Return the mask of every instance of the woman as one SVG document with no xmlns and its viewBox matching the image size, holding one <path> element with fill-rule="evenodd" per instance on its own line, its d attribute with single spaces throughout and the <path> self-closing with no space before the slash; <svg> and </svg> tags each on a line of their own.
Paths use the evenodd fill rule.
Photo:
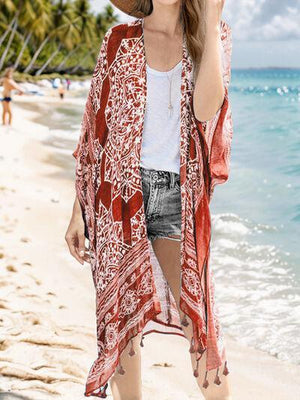
<svg viewBox="0 0 300 400">
<path fill-rule="evenodd" d="M 104 36 L 92 80 L 83 118 L 80 139 L 73 154 L 76 159 L 76 197 L 66 238 L 71 254 L 82 264 L 90 261 L 96 293 L 97 339 L 98 355 L 88 374 L 85 396 L 105 397 L 109 378 L 114 399 L 142 399 L 140 348 L 146 335 L 152 332 L 180 335 L 191 342 L 189 348 L 194 375 L 203 394 L 208 399 L 231 399 L 228 377 L 228 369 L 222 332 L 214 299 L 213 277 L 209 267 L 211 228 L 209 204 L 215 185 L 226 181 L 229 173 L 229 160 L 232 131 L 231 109 L 228 97 L 228 87 L 230 78 L 231 35 L 229 26 L 220 19 L 224 1 L 214 0 L 198 0 L 140 0 L 130 1 L 114 0 L 113 4 L 138 19 L 111 27 Z M 85 248 L 85 238 L 89 239 L 89 248 Z"/>
<path fill-rule="evenodd" d="M 12 113 L 11 106 L 10 104 L 12 100 L 11 95 L 12 90 L 17 90 L 19 95 L 25 94 L 22 88 L 14 81 L 13 76 L 13 68 L 9 67 L 5 71 L 3 78 L 2 77 L 1 82 L 3 86 L 3 93 L 2 104 L 3 108 L 2 119 L 2 124 L 6 126 L 7 116 L 8 118 L 8 125 L 11 125 L 12 121 Z"/>
</svg>

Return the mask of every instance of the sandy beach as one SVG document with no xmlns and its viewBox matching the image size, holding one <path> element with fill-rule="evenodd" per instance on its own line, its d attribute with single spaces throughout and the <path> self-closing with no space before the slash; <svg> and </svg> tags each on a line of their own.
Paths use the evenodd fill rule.
<svg viewBox="0 0 300 400">
<path fill-rule="evenodd" d="M 50 129 L 32 121 L 39 116 L 34 112 L 23 108 L 20 103 L 37 101 L 50 110 L 44 118 L 51 118 L 51 104 L 60 100 L 50 96 L 25 96 L 14 96 L 13 108 L 14 114 L 12 127 L 0 127 L 1 148 L 0 153 L 1 180 L 0 185 L 0 257 L 1 269 L 0 292 L 0 391 L 0 398 L 5 400 L 7 391 L 33 400 L 56 399 L 85 399 L 83 394 L 86 376 L 96 356 L 96 326 L 94 306 L 94 289 L 89 264 L 81 265 L 69 254 L 64 238 L 71 214 L 75 193 L 73 180 L 68 177 L 59 163 L 54 162 L 54 148 L 44 143 Z M 300 390 L 300 367 L 277 359 L 261 351 L 241 345 L 229 335 L 225 335 L 234 400 L 287 400 L 295 397 Z M 155 398 L 159 400 L 202 399 L 202 395 L 192 374 L 188 350 L 188 343 L 184 338 L 154 333 L 146 336 L 142 350 L 143 370 L 143 399 L 148 400 Z M 76 164 L 70 152 L 62 151 L 60 155 L 69 159 L 65 162 Z M 65 103 L 72 105 L 77 99 L 66 99 Z M 107 398 L 112 399 L 110 387 Z"/>
</svg>

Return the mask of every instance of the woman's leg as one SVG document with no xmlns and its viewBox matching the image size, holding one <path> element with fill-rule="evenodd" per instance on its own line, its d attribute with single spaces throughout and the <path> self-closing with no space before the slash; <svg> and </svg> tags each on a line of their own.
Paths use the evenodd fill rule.
<svg viewBox="0 0 300 400">
<path fill-rule="evenodd" d="M 140 342 L 142 337 L 142 333 L 140 333 L 133 338 L 133 347 L 136 355 L 129 356 L 129 352 L 131 348 L 131 341 L 129 341 L 127 346 L 122 353 L 120 358 L 121 364 L 125 371 L 124 375 L 118 374 L 118 367 L 115 372 L 109 381 L 114 400 L 142 400 L 142 391 L 141 368 L 141 351 Z"/>
<path fill-rule="evenodd" d="M 11 105 L 11 101 L 7 102 L 4 103 L 7 103 L 7 108 L 8 120 L 8 124 L 11 125 L 12 123 L 12 112 Z"/>
<path fill-rule="evenodd" d="M 2 117 L 2 122 L 4 126 L 6 124 L 6 120 L 7 106 L 7 102 L 3 100 L 2 101 L 2 110 L 3 108 Z"/>
<path fill-rule="evenodd" d="M 180 241 L 170 240 L 167 238 L 157 238 L 152 243 L 154 252 L 159 262 L 165 277 L 169 285 L 177 305 L 180 315 L 182 321 L 183 315 L 179 307 L 180 291 Z M 220 375 L 221 384 L 217 385 L 213 383 L 216 374 L 216 370 L 212 370 L 208 372 L 207 377 L 209 385 L 206 389 L 202 387 L 205 373 L 206 353 L 205 351 L 199 362 L 199 377 L 195 378 L 202 393 L 206 400 L 231 400 L 231 392 L 230 388 L 229 375 Z M 192 324 L 188 317 L 189 323 L 188 327 L 182 326 L 185 335 L 191 342 L 192 334 Z M 192 372 L 195 369 L 196 365 L 195 353 L 191 353 Z M 175 237 L 179 238 L 181 236 L 175 235 L 171 235 L 174 239 Z"/>
<path fill-rule="evenodd" d="M 11 125 L 12 119 L 12 115 L 10 102 L 5 100 L 2 100 L 3 111 L 2 116 L 2 121 L 3 125 L 6 125 L 6 115 L 8 115 L 8 125 Z"/>
</svg>

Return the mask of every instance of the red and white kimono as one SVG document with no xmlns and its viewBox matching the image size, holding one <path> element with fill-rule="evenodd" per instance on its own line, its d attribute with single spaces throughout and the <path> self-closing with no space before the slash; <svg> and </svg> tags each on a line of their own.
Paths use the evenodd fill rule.
<svg viewBox="0 0 300 400">
<path fill-rule="evenodd" d="M 180 172 L 182 215 L 181 220 L 181 287 L 180 306 L 186 317 L 181 321 L 173 296 L 147 238 L 140 170 L 140 156 L 146 98 L 146 65 L 143 30 L 143 18 L 138 18 L 130 22 L 118 24 L 108 29 L 103 39 L 94 71 L 82 121 L 81 136 L 73 154 L 76 159 L 76 192 L 81 205 L 86 228 L 85 235 L 89 240 L 92 274 L 96 292 L 97 345 L 98 356 L 88 373 L 85 396 L 106 397 L 107 382 L 116 369 L 120 373 L 126 373 L 120 364 L 120 355 L 132 337 L 142 331 L 144 336 L 152 332 L 175 334 L 185 337 L 181 324 L 188 324 L 187 315 L 190 319 L 194 330 L 189 352 L 195 352 L 198 360 L 206 350 L 206 371 L 218 368 L 214 383 L 219 384 L 219 369 L 224 361 L 223 373 L 228 374 L 223 336 L 218 315 L 218 309 L 214 301 L 214 284 L 212 272 L 209 267 L 211 224 L 209 204 L 215 186 L 228 180 L 232 130 L 232 119 L 228 91 L 230 79 L 231 41 L 231 29 L 222 19 L 221 26 L 223 77 L 225 96 L 222 106 L 211 120 L 204 122 L 197 121 L 193 111 L 192 102 L 194 84 L 192 59 L 188 53 L 185 39 L 183 45 L 180 125 Z M 205 379 L 204 388 L 210 383 Z M 134 348 L 129 352 L 134 356 Z"/>
</svg>

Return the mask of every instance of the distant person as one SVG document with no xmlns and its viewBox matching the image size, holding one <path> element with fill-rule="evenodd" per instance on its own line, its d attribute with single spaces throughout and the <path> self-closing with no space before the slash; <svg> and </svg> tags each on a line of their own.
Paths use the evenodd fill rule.
<svg viewBox="0 0 300 400">
<path fill-rule="evenodd" d="M 66 80 L 67 86 L 67 90 L 69 90 L 70 89 L 71 81 L 72 80 L 68 79 Z"/>
<path fill-rule="evenodd" d="M 65 90 L 64 85 L 61 83 L 58 88 L 59 95 L 62 100 L 64 98 Z"/>
<path fill-rule="evenodd" d="M 57 89 L 61 83 L 61 82 L 60 78 L 55 78 L 52 83 L 53 87 L 53 88 Z"/>
<path fill-rule="evenodd" d="M 11 94 L 12 90 L 17 90 L 19 95 L 20 95 L 24 94 L 24 90 L 14 81 L 13 77 L 13 73 L 14 69 L 10 67 L 5 70 L 4 75 L 1 79 L 0 82 L 3 86 L 3 98 L 1 99 L 2 103 L 3 110 L 2 117 L 2 124 L 6 126 L 6 116 L 8 116 L 8 125 L 11 125 L 12 121 L 12 112 L 10 102 L 11 104 L 12 99 Z"/>
</svg>

